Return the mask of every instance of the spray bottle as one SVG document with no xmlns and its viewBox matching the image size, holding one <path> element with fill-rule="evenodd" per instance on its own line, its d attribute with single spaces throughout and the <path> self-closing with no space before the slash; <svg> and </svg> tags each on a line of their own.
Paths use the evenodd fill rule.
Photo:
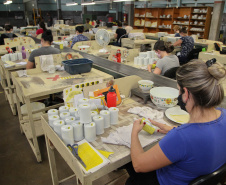
<svg viewBox="0 0 226 185">
<path fill-rule="evenodd" d="M 25 59 L 26 59 L 26 51 L 24 46 L 22 46 L 22 52 L 21 50 L 22 54 L 22 58 Z"/>
<path fill-rule="evenodd" d="M 115 90 L 113 87 L 114 86 L 111 86 L 108 92 L 107 97 L 107 106 L 108 108 L 112 107 L 116 107 L 117 97 Z"/>
</svg>

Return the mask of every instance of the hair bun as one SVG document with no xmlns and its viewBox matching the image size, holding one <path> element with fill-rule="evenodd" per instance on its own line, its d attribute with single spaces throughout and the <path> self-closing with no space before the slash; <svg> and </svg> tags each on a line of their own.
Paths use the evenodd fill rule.
<svg viewBox="0 0 226 185">
<path fill-rule="evenodd" d="M 213 77 L 219 81 L 222 80 L 224 80 L 226 76 L 226 70 L 224 66 L 218 62 L 214 63 L 212 66 L 208 67 L 209 74 L 210 73 Z"/>
<path fill-rule="evenodd" d="M 46 35 L 52 35 L 52 31 L 50 30 L 46 30 Z"/>
<path fill-rule="evenodd" d="M 174 47 L 171 42 L 165 42 L 165 46 L 166 50 L 167 53 L 171 53 L 174 49 Z"/>
</svg>

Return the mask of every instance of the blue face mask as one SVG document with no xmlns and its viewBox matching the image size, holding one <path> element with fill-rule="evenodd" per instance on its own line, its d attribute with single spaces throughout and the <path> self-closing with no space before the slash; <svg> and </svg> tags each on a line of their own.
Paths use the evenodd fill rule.
<svg viewBox="0 0 226 185">
<path fill-rule="evenodd" d="M 184 103 L 182 99 L 182 95 L 181 93 L 178 97 L 178 104 L 182 110 L 186 111 L 187 113 L 186 107 L 186 103 Z"/>
</svg>

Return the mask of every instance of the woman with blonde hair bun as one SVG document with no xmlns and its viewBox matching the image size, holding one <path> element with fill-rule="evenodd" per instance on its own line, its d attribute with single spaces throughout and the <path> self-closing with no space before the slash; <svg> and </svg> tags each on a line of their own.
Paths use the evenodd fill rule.
<svg viewBox="0 0 226 185">
<path fill-rule="evenodd" d="M 221 82 L 225 79 L 226 71 L 222 65 L 214 60 L 205 62 L 198 60 L 194 60 L 180 67 L 177 71 L 176 79 L 177 79 L 179 91 L 178 102 L 181 109 L 186 110 L 190 115 L 190 119 L 188 123 L 177 127 L 168 126 L 150 119 L 151 123 L 159 128 L 158 132 L 162 133 L 166 133 L 165 137 L 157 144 L 146 152 L 142 149 L 138 136 L 144 125 L 139 119 L 134 122 L 131 137 L 131 155 L 132 163 L 127 164 L 126 168 L 130 176 L 125 185 L 133 185 L 137 184 L 148 185 L 187 185 L 199 176 L 210 174 L 218 169 L 226 163 L 226 110 L 222 108 L 217 108 L 222 102 L 224 98 L 224 91 Z"/>
<path fill-rule="evenodd" d="M 177 25 L 176 24 L 173 28 L 173 29 L 175 33 L 175 37 L 181 37 L 179 31 L 180 33 L 180 27 Z"/>
</svg>

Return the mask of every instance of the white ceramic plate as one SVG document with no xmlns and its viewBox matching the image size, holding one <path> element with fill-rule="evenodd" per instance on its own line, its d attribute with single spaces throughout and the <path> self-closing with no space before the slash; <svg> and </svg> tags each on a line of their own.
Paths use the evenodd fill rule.
<svg viewBox="0 0 226 185">
<path fill-rule="evenodd" d="M 188 122 L 190 117 L 188 113 L 180 108 L 179 106 L 175 106 L 175 107 L 170 108 L 165 111 L 165 113 L 166 117 L 172 121 L 180 124 L 184 124 Z"/>
</svg>

